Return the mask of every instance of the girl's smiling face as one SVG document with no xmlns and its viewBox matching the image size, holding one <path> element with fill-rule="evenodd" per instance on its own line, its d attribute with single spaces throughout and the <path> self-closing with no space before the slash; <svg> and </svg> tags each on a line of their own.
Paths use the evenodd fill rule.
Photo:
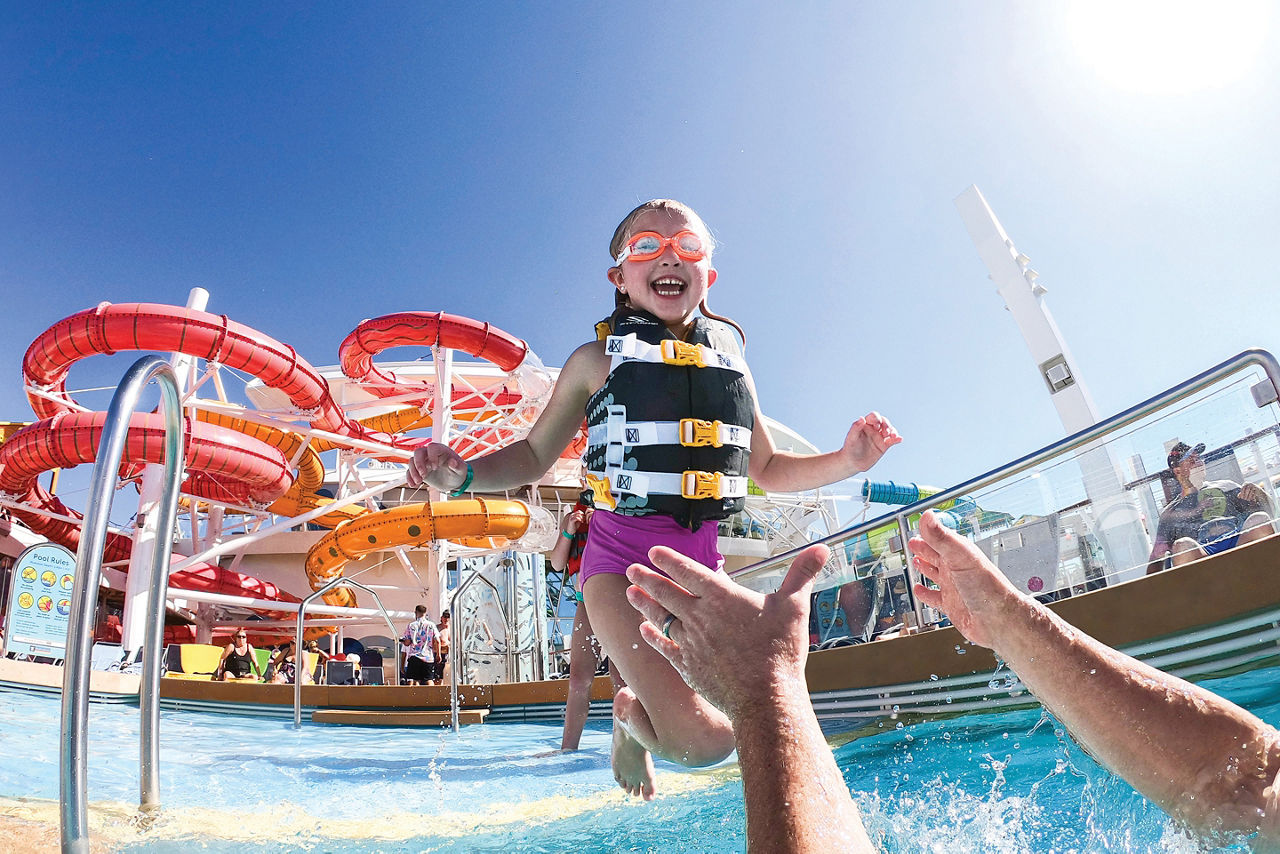
<svg viewBox="0 0 1280 854">
<path fill-rule="evenodd" d="M 615 286 L 626 294 L 627 301 L 633 308 L 645 310 L 654 315 L 679 337 L 683 337 L 692 325 L 694 314 L 717 276 L 708 255 L 695 262 L 680 257 L 672 246 L 665 245 L 658 257 L 644 261 L 627 260 L 609 270 L 608 277 Z M 691 231 L 700 236 L 707 248 L 712 244 L 701 220 L 674 209 L 662 208 L 643 212 L 632 224 L 628 237 L 647 231 L 655 232 L 663 237 L 670 237 L 682 231 Z"/>
</svg>

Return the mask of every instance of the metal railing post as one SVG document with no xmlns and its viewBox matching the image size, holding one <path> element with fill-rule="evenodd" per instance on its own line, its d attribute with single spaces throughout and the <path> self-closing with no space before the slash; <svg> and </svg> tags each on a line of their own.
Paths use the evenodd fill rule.
<svg viewBox="0 0 1280 854">
<path fill-rule="evenodd" d="M 355 587 L 368 593 L 373 597 L 390 631 L 390 636 L 395 638 L 395 627 L 375 590 L 353 579 L 339 576 L 306 597 L 299 605 L 296 630 L 295 649 L 294 690 L 294 728 L 301 728 L 301 698 L 302 674 L 307 669 L 305 651 L 302 645 L 303 625 L 306 609 L 314 600 L 335 587 L 342 586 Z M 392 685 L 398 685 L 400 655 L 398 645 L 394 651 L 393 660 L 395 672 L 392 678 Z"/>
<path fill-rule="evenodd" d="M 140 692 L 140 809 L 151 813 L 159 808 L 158 761 L 158 715 L 160 655 L 169 567 L 183 459 L 183 425 L 180 396 L 174 369 L 160 357 L 150 356 L 137 360 L 125 375 L 110 404 L 97 453 L 78 553 L 62 685 L 60 772 L 60 834 L 64 852 L 88 852 L 87 811 L 87 723 L 93 626 L 112 496 L 131 421 L 143 389 L 153 379 L 160 381 L 165 432 L 164 492 L 158 508 L 157 545 L 150 572 L 143 651 L 143 671 Z"/>
</svg>

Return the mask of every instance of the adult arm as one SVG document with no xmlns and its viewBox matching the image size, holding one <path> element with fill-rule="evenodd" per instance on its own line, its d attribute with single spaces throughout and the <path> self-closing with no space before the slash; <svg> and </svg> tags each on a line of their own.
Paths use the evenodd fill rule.
<svg viewBox="0 0 1280 854">
<path fill-rule="evenodd" d="M 1166 560 L 1172 548 L 1172 523 L 1168 516 L 1168 507 L 1166 511 L 1162 513 L 1157 523 L 1155 540 L 1146 573 L 1148 575 L 1163 571 L 1166 567 Z"/>
<path fill-rule="evenodd" d="M 473 478 L 467 489 L 481 492 L 498 491 L 535 482 L 549 470 L 580 428 L 587 399 L 603 382 L 609 366 L 601 342 L 589 342 L 572 353 L 557 379 L 551 398 L 526 438 L 470 462 Z M 445 491 L 459 489 L 465 481 L 468 463 L 444 444 L 433 443 L 415 451 L 408 468 L 408 485 L 417 488 L 429 486 Z"/>
<path fill-rule="evenodd" d="M 1280 841 L 1280 733 L 1240 707 L 1208 691 L 1150 667 L 1091 638 L 1033 600 L 1019 594 L 973 544 L 945 528 L 931 511 L 920 520 L 920 535 L 910 541 L 917 567 L 938 589 L 915 585 L 916 596 L 925 604 L 942 610 L 970 641 L 991 648 L 1066 727 L 1085 750 L 1174 817 L 1201 831 L 1260 831 L 1267 840 Z"/>
<path fill-rule="evenodd" d="M 1270 497 L 1262 487 L 1254 483 L 1245 483 L 1237 492 L 1237 503 L 1241 504 L 1246 511 L 1264 511 L 1270 516 L 1274 516 L 1273 504 Z"/>
<path fill-rule="evenodd" d="M 628 570 L 628 600 L 647 618 L 640 631 L 645 640 L 669 660 L 689 685 L 731 718 L 742 773 L 747 816 L 748 852 L 874 851 L 857 809 L 814 714 L 806 686 L 804 666 L 808 650 L 808 611 L 813 579 L 830 554 L 824 546 L 814 546 L 797 557 L 779 591 L 767 596 L 755 593 L 669 549 L 657 546 L 649 551 L 650 560 L 670 578 L 633 563 Z M 666 638 L 659 628 L 670 613 L 677 617 Z"/>
<path fill-rule="evenodd" d="M 225 663 L 228 657 L 234 649 L 234 644 L 228 644 L 224 649 L 219 661 L 211 678 L 214 682 L 220 680 L 225 676 Z"/>
</svg>

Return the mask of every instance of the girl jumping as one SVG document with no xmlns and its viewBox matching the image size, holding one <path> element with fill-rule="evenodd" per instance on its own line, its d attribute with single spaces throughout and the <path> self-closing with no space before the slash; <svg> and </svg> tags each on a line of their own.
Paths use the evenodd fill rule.
<svg viewBox="0 0 1280 854">
<path fill-rule="evenodd" d="M 713 242 L 707 227 L 693 210 L 674 200 L 653 200 L 632 210 L 616 229 L 609 250 L 614 263 L 606 275 L 617 291 L 607 336 L 578 347 L 565 362 L 548 405 L 525 439 L 469 463 L 443 444 L 416 449 L 407 474 L 410 486 L 428 485 L 454 494 L 499 491 L 539 481 L 573 438 L 586 413 L 589 429 L 586 465 L 595 508 L 581 564 L 580 585 L 594 630 L 625 685 L 615 694 L 612 765 L 616 781 L 629 793 L 651 799 L 655 791 L 651 753 L 688 767 L 719 762 L 733 750 L 732 727 L 724 714 L 690 689 L 676 671 L 640 634 L 641 615 L 627 602 L 625 571 L 634 562 L 649 566 L 649 547 L 665 544 L 711 568 L 722 568 L 715 522 L 743 509 L 748 477 L 766 491 L 794 492 L 819 487 L 869 469 L 900 437 L 889 422 L 874 411 L 853 423 L 840 450 L 816 456 L 777 451 L 764 422 L 731 321 L 710 313 L 705 299 L 718 274 L 711 264 Z"/>
</svg>

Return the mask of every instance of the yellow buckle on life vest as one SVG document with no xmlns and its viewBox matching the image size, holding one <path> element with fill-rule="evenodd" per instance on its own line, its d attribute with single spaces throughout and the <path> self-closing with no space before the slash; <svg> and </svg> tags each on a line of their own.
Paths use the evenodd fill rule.
<svg viewBox="0 0 1280 854">
<path fill-rule="evenodd" d="M 721 492 L 723 476 L 722 472 L 712 472 L 687 470 L 683 473 L 682 484 L 682 497 L 691 500 L 711 499 L 722 500 Z"/>
<path fill-rule="evenodd" d="M 716 448 L 723 447 L 720 439 L 722 424 L 719 420 L 713 421 L 691 418 L 680 419 L 679 425 L 680 445 L 687 447 L 703 447 L 709 445 Z"/>
<path fill-rule="evenodd" d="M 681 366 L 707 367 L 703 346 L 673 339 L 664 339 L 659 343 L 663 362 L 667 364 Z"/>
<path fill-rule="evenodd" d="M 611 491 L 609 478 L 591 473 L 587 473 L 586 478 L 587 483 L 592 493 L 592 502 L 594 506 L 610 510 L 616 509 L 616 501 Z"/>
</svg>

